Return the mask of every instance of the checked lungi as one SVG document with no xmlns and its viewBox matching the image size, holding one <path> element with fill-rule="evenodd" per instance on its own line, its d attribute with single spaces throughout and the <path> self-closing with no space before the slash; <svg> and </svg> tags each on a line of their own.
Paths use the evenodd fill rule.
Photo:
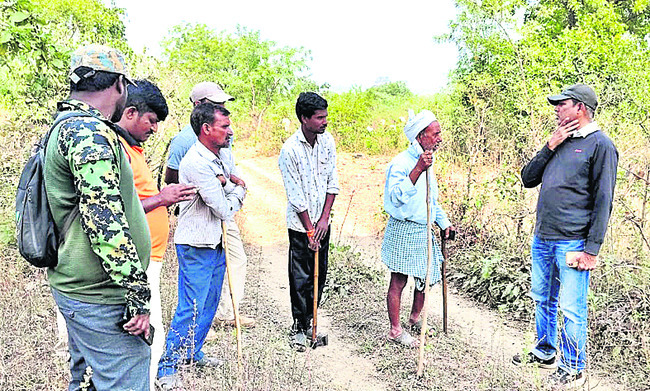
<svg viewBox="0 0 650 391">
<path fill-rule="evenodd" d="M 393 272 L 413 276 L 416 282 L 416 289 L 420 291 L 424 290 L 427 264 L 427 225 L 397 219 L 390 217 L 385 230 L 381 251 L 382 261 Z M 441 280 L 441 266 L 444 259 L 434 235 L 432 234 L 432 259 L 430 273 L 430 285 L 433 285 Z"/>
</svg>

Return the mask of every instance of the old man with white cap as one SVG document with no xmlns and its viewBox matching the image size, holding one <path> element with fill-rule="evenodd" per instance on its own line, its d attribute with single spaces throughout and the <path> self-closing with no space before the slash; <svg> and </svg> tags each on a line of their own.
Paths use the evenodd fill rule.
<svg viewBox="0 0 650 391">
<path fill-rule="evenodd" d="M 390 217 L 385 231 L 381 253 L 382 259 L 391 272 L 391 278 L 387 296 L 387 303 L 390 326 L 388 340 L 404 346 L 415 348 L 419 342 L 401 327 L 400 319 L 401 295 L 409 276 L 413 276 L 415 280 L 414 298 L 408 324 L 411 331 L 420 333 L 423 321 L 420 316 L 424 303 L 424 293 L 427 264 L 427 235 L 426 170 L 432 165 L 433 155 L 442 140 L 441 135 L 441 128 L 434 114 L 426 109 L 416 115 L 409 109 L 409 118 L 404 131 L 411 144 L 408 149 L 396 156 L 387 167 L 384 195 L 384 208 Z M 438 188 L 436 180 L 432 177 L 430 183 L 430 197 L 431 215 L 434 221 L 444 232 L 446 238 L 454 228 L 438 202 Z M 433 284 L 441 280 L 440 267 L 443 257 L 434 238 L 433 243 L 433 256 L 429 281 Z"/>
</svg>

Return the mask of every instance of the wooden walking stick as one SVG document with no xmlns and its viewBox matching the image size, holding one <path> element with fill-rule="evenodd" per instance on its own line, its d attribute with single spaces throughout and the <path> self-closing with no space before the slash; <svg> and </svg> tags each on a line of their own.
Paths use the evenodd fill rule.
<svg viewBox="0 0 650 391">
<path fill-rule="evenodd" d="M 427 264 L 424 291 L 424 306 L 422 314 L 422 324 L 420 336 L 419 353 L 419 357 L 417 373 L 418 377 L 422 376 L 423 372 L 424 356 L 424 347 L 426 340 L 427 328 L 428 324 L 427 320 L 428 314 L 428 297 L 430 277 L 429 275 L 432 259 L 432 235 L 431 230 L 432 228 L 430 202 L 430 184 L 431 166 L 426 171 L 426 197 L 427 219 Z"/>
<path fill-rule="evenodd" d="M 317 315 L 318 299 L 318 295 L 319 263 L 319 249 L 316 249 L 314 257 L 314 283 L 313 306 L 313 317 L 312 324 L 313 322 L 312 333 L 312 344 L 317 343 Z"/>
<path fill-rule="evenodd" d="M 222 226 L 223 248 L 225 255 L 227 279 L 232 303 L 236 329 L 237 350 L 238 360 L 238 365 L 239 373 L 243 372 L 242 371 L 242 354 L 241 331 L 241 324 L 237 305 L 235 300 L 233 286 L 232 278 L 232 274 L 230 268 L 229 256 L 227 240 L 227 231 L 226 222 L 222 219 Z"/>
<path fill-rule="evenodd" d="M 441 248 L 443 256 L 443 260 L 441 268 L 442 280 L 442 291 L 443 313 L 443 331 L 446 335 L 447 331 L 447 288 L 446 269 L 446 265 L 448 257 L 447 250 L 445 235 L 444 231 L 441 230 Z"/>
</svg>

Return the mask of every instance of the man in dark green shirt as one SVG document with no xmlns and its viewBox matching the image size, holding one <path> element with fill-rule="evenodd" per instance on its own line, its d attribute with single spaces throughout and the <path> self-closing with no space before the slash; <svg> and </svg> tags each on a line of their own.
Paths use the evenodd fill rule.
<svg viewBox="0 0 650 391">
<path fill-rule="evenodd" d="M 47 145 L 45 164 L 45 182 L 50 208 L 57 227 L 61 227 L 66 217 L 78 205 L 79 215 L 74 219 L 58 252 L 58 266 L 47 270 L 54 298 L 66 322 L 71 360 L 71 375 L 70 389 L 78 389 L 86 374 L 91 373 L 91 381 L 96 389 L 149 391 L 149 346 L 138 335 L 149 336 L 149 311 L 150 291 L 145 272 L 150 257 L 151 243 L 146 218 L 133 183 L 133 173 L 111 122 L 120 119 L 126 101 L 128 74 L 122 54 L 114 49 L 98 45 L 89 45 L 76 50 L 71 59 L 70 98 L 58 105 L 59 116 L 69 112 L 79 113 L 60 123 L 53 131 Z"/>
</svg>

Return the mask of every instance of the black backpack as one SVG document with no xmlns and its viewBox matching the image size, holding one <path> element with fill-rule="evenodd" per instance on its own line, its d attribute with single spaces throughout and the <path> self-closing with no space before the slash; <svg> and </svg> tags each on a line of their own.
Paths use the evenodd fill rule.
<svg viewBox="0 0 650 391">
<path fill-rule="evenodd" d="M 20 178 L 16 196 L 16 230 L 17 244 L 21 255 L 31 264 L 38 267 L 55 267 L 58 262 L 58 247 L 64 241 L 67 231 L 79 212 L 78 203 L 66 218 L 62 227 L 58 229 L 55 224 L 48 204 L 44 176 L 45 151 L 48 141 L 53 129 L 61 122 L 72 117 L 87 117 L 91 114 L 79 112 L 69 112 L 59 116 L 45 135 L 35 146 L 33 153 L 25 165 Z"/>
</svg>

